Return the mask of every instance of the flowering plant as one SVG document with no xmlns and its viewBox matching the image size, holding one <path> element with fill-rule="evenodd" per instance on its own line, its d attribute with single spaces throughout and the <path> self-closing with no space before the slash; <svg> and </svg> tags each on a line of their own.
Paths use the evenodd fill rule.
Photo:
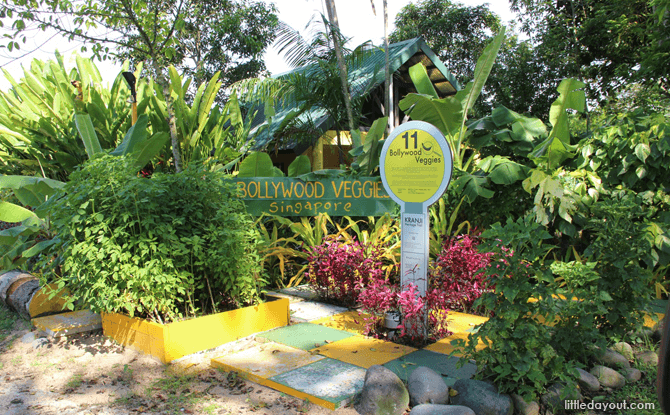
<svg viewBox="0 0 670 415">
<path fill-rule="evenodd" d="M 400 311 L 403 316 L 403 321 L 398 327 L 401 331 L 400 336 L 418 333 L 423 324 L 426 310 L 428 312 L 427 319 L 430 339 L 442 338 L 452 334 L 447 330 L 446 319 L 448 309 L 446 305 L 448 296 L 438 289 L 430 290 L 426 296 L 420 296 L 416 285 L 411 283 L 406 284 L 401 291 L 399 286 L 390 284 L 382 278 L 378 278 L 371 281 L 367 287 L 361 287 L 361 291 L 358 297 L 358 301 L 362 306 L 361 311 L 369 316 L 364 318 L 365 323 L 365 331 L 373 336 L 378 338 L 386 335 L 376 330 L 379 322 L 389 311 Z"/>
<path fill-rule="evenodd" d="M 484 276 L 484 271 L 491 261 L 492 254 L 488 252 L 484 253 L 478 251 L 479 237 L 470 235 L 461 235 L 446 240 L 431 272 L 430 285 L 435 288 L 439 287 L 441 292 L 448 292 L 447 304 L 452 309 L 467 311 L 471 309 L 475 300 L 488 288 Z"/>
<path fill-rule="evenodd" d="M 376 246 L 365 246 L 356 241 L 346 243 L 330 237 L 323 244 L 313 247 L 312 254 L 308 257 L 309 263 L 308 276 L 310 284 L 321 298 L 349 305 L 355 304 L 361 286 L 366 286 L 373 280 L 379 278 L 383 275 L 380 249 Z"/>
</svg>

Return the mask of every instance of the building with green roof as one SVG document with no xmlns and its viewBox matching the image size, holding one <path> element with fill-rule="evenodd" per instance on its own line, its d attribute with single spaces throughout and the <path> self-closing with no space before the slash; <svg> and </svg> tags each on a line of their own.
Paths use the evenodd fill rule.
<svg viewBox="0 0 670 415">
<path fill-rule="evenodd" d="M 283 124 L 294 114 L 300 105 L 294 101 L 284 101 L 275 107 L 273 117 L 268 121 L 262 108 L 258 108 L 258 112 L 254 120 L 250 134 L 254 139 L 250 144 L 250 149 L 256 151 L 266 151 L 270 153 L 276 166 L 283 170 L 300 154 L 307 154 L 312 161 L 313 170 L 339 167 L 338 147 L 334 142 L 335 132 L 330 131 L 335 125 L 334 120 L 322 108 L 311 108 L 301 113 L 297 119 L 312 126 L 313 137 L 309 136 L 302 140 L 292 140 L 289 133 L 282 131 Z M 408 73 L 410 67 L 420 62 L 424 64 L 430 79 L 441 98 L 455 94 L 461 88 L 455 77 L 448 70 L 421 37 L 389 45 L 390 72 L 392 72 L 390 125 L 394 127 L 405 121 L 405 114 L 398 108 L 398 102 L 409 93 L 417 92 Z M 348 77 L 352 99 L 362 99 L 361 129 L 363 134 L 372 122 L 383 115 L 385 54 L 383 48 L 374 48 L 365 54 L 354 64 L 348 64 Z M 345 154 L 352 147 L 348 131 L 342 135 L 341 147 Z M 292 71 L 275 76 L 275 78 L 288 77 L 307 69 L 299 68 Z M 332 93 L 342 93 L 338 89 Z"/>
</svg>

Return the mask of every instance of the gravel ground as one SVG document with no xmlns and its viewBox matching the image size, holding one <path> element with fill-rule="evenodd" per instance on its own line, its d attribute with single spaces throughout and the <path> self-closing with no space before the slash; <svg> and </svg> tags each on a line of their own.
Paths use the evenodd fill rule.
<svg viewBox="0 0 670 415">
<path fill-rule="evenodd" d="M 82 415 L 86 414 L 119 415 L 140 413 L 155 414 L 252 414 L 282 415 L 295 414 L 321 414 L 354 415 L 358 413 L 350 406 L 332 411 L 242 379 L 233 374 L 209 368 L 209 358 L 245 348 L 256 341 L 251 337 L 227 344 L 215 350 L 186 357 L 167 366 L 151 358 L 121 346 L 103 336 L 101 332 L 76 335 L 66 338 L 41 340 L 41 347 L 33 342 L 24 342 L 24 336 L 31 331 L 27 321 L 17 320 L 0 345 L 0 413 L 11 415 L 37 414 L 42 415 Z"/>
</svg>

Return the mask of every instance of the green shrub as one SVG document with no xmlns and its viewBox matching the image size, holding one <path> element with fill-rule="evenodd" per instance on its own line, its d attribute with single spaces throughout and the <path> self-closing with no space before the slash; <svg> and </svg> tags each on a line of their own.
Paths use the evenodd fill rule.
<svg viewBox="0 0 670 415">
<path fill-rule="evenodd" d="M 260 269 L 255 247 L 257 234 L 243 204 L 237 197 L 234 185 L 226 180 L 224 174 L 192 166 L 179 174 L 156 174 L 150 179 L 136 176 L 125 157 L 102 156 L 89 161 L 72 174 L 64 195 L 53 207 L 53 223 L 61 240 L 63 274 L 59 283 L 67 286 L 72 293 L 71 301 L 81 301 L 94 311 L 122 312 L 163 321 L 174 320 L 189 314 L 195 315 L 256 302 L 258 298 L 257 279 Z"/>
<path fill-rule="evenodd" d="M 554 381 L 561 381 L 569 385 L 575 385 L 571 378 L 575 373 L 573 362 L 558 353 L 550 341 L 553 330 L 549 323 L 555 322 L 559 302 L 554 296 L 553 277 L 545 259 L 553 247 L 543 242 L 551 237 L 544 227 L 533 220 L 530 215 L 515 221 L 509 219 L 505 225 L 495 224 L 482 234 L 483 241 L 479 248 L 481 252 L 492 252 L 493 256 L 486 272 L 488 286 L 493 287 L 491 291 L 485 293 L 475 302 L 474 307 L 483 306 L 490 317 L 475 333 L 469 335 L 467 346 L 460 340 L 455 343 L 464 349 L 466 355 L 473 357 L 481 369 L 477 376 L 494 381 L 501 393 L 513 392 L 534 400 Z M 478 352 L 475 348 L 479 340 L 488 346 Z"/>
<path fill-rule="evenodd" d="M 600 332 L 608 338 L 623 338 L 629 331 L 638 327 L 643 321 L 643 312 L 650 307 L 652 273 L 655 251 L 653 250 L 654 238 L 646 221 L 648 212 L 640 206 L 639 200 L 632 195 L 625 192 L 620 192 L 593 205 L 591 209 L 592 216 L 585 228 L 589 234 L 590 244 L 583 254 L 595 265 L 595 270 L 601 277 L 594 281 L 596 291 L 610 295 L 600 294 L 597 298 L 602 301 L 605 312 L 598 315 L 597 322 Z"/>
</svg>

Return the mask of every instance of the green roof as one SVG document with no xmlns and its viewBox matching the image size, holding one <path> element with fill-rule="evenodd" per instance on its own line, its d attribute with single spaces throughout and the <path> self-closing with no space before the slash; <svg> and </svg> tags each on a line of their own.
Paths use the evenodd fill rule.
<svg viewBox="0 0 670 415">
<path fill-rule="evenodd" d="M 416 38 L 389 45 L 389 53 L 390 71 L 394 76 L 394 81 L 402 84 L 404 90 L 415 92 L 414 87 L 408 74 L 408 68 L 419 62 L 423 62 L 427 69 L 429 76 L 439 95 L 443 97 L 455 94 L 461 88 L 457 81 L 422 38 Z M 348 68 L 348 78 L 353 97 L 358 97 L 384 83 L 384 74 L 385 54 L 383 48 L 375 48 L 372 52 L 366 55 L 358 65 Z M 262 150 L 273 140 L 274 134 L 279 128 L 286 117 L 299 107 L 295 102 L 287 102 L 275 109 L 275 116 L 269 125 L 257 134 L 258 129 L 265 123 L 265 116 L 260 108 L 249 137 L 255 136 L 255 141 L 251 150 Z M 311 119 L 317 128 L 324 131 L 331 127 L 333 123 L 324 110 L 316 108 L 308 111 L 299 116 L 304 121 Z M 305 70 L 305 68 L 298 68 L 292 71 L 276 75 L 275 79 Z"/>
</svg>

